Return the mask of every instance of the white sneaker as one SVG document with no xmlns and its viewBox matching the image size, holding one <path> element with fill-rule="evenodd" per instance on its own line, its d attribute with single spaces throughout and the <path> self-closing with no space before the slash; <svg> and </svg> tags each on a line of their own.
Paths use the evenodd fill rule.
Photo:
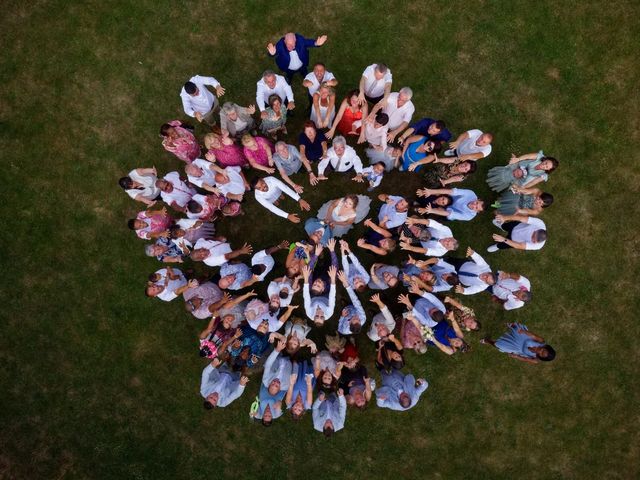
<svg viewBox="0 0 640 480">
<path fill-rule="evenodd" d="M 502 222 L 497 219 L 494 218 L 492 221 L 493 224 L 498 228 L 504 231 L 504 229 L 502 229 Z"/>
<path fill-rule="evenodd" d="M 487 248 L 487 252 L 493 253 L 498 251 L 499 249 L 497 245 L 495 243 Z"/>
</svg>

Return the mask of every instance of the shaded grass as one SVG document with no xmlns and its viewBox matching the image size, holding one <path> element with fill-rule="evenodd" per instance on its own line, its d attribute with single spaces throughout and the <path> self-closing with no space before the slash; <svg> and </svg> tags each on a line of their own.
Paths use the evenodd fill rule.
<svg viewBox="0 0 640 480">
<path fill-rule="evenodd" d="M 638 116 L 637 3 L 613 1 L 604 8 L 594 2 L 437 2 L 429 5 L 373 2 L 329 3 L 322 8 L 288 2 L 196 3 L 142 2 L 129 3 L 5 2 L 0 27 L 0 136 L 3 228 L 0 234 L 6 257 L 2 307 L 0 475 L 9 478 L 162 478 L 193 477 L 207 471 L 223 478 L 297 478 L 309 471 L 350 478 L 373 474 L 382 477 L 511 478 L 524 475 L 534 478 L 584 477 L 631 478 L 638 476 L 638 419 L 631 407 L 639 402 L 635 374 L 638 299 L 634 289 L 638 260 Z M 370 408 L 364 413 L 349 411 L 346 429 L 329 442 L 311 430 L 309 418 L 299 424 L 283 419 L 267 430 L 247 423 L 247 408 L 260 380 L 254 374 L 247 394 L 230 408 L 204 414 L 197 393 L 201 364 L 195 356 L 194 338 L 202 324 L 187 316 L 178 303 L 160 304 L 142 297 L 145 275 L 157 267 L 123 223 L 137 209 L 119 190 L 114 180 L 135 166 L 155 164 L 161 172 L 182 167 L 160 148 L 157 129 L 164 120 L 181 117 L 178 87 L 192 73 L 212 73 L 226 86 L 228 99 L 251 104 L 260 71 L 272 67 L 263 45 L 291 27 L 308 35 L 329 33 L 329 43 L 312 53 L 313 60 L 324 60 L 341 82 L 340 93 L 354 85 L 365 65 L 382 58 L 392 66 L 396 85 L 412 85 L 418 114 L 444 117 L 455 133 L 476 126 L 496 134 L 494 154 L 482 163 L 470 185 L 482 196 L 490 198 L 483 179 L 491 166 L 504 163 L 511 154 L 543 149 L 563 162 L 547 187 L 559 200 L 545 215 L 551 238 L 543 251 L 532 255 L 504 252 L 491 257 L 492 265 L 526 274 L 534 284 L 534 303 L 509 315 L 495 309 L 483 295 L 469 298 L 489 334 L 498 335 L 506 321 L 524 321 L 554 345 L 560 354 L 554 364 L 531 368 L 479 347 L 475 338 L 471 354 L 447 359 L 432 350 L 424 357 L 409 356 L 408 370 L 427 377 L 431 385 L 418 407 L 402 414 Z M 260 247 L 302 234 L 302 229 L 272 217 L 267 218 L 249 202 L 246 217 L 219 225 L 231 238 L 241 235 Z M 454 226 L 456 235 L 479 251 L 489 245 L 492 229 L 486 215 L 470 224 Z M 324 188 L 342 192 L 362 188 L 335 176 L 329 185 L 305 195 L 316 209 L 327 197 Z M 385 179 L 380 191 L 406 192 L 416 187 L 401 176 Z M 295 92 L 302 108 L 305 95 L 298 83 Z M 372 345 L 362 346 L 370 359 Z M 299 109 L 294 126 L 303 120 Z"/>
</svg>

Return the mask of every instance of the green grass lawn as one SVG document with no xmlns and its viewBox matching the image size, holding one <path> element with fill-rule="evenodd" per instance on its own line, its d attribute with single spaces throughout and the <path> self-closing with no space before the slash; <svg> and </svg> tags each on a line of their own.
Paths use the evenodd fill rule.
<svg viewBox="0 0 640 480">
<path fill-rule="evenodd" d="M 637 366 L 637 292 L 640 170 L 637 152 L 640 135 L 639 4 L 632 0 L 603 3 L 590 1 L 286 2 L 123 2 L 24 2 L 3 1 L 0 27 L 0 128 L 3 268 L 0 337 L 0 478 L 368 478 L 639 478 Z M 243 397 L 228 408 L 204 412 L 198 390 L 203 362 L 198 358 L 195 338 L 205 324 L 185 313 L 179 300 L 169 304 L 143 296 L 145 277 L 159 266 L 125 224 L 138 208 L 118 187 L 117 179 L 134 167 L 156 165 L 160 173 L 184 167 L 160 146 L 159 125 L 183 117 L 179 95 L 180 85 L 193 74 L 213 74 L 227 89 L 226 100 L 253 104 L 259 73 L 274 66 L 264 47 L 290 28 L 309 36 L 329 34 L 327 45 L 312 52 L 312 61 L 324 61 L 340 81 L 339 96 L 356 85 L 363 68 L 379 59 L 391 65 L 395 87 L 412 86 L 417 115 L 444 118 L 455 135 L 472 127 L 495 133 L 494 151 L 467 185 L 492 201 L 484 180 L 489 167 L 506 163 L 511 155 L 543 150 L 562 162 L 546 186 L 557 202 L 543 215 L 551 236 L 542 252 L 504 252 L 487 256 L 495 267 L 525 274 L 533 283 L 534 303 L 518 311 L 503 313 L 483 294 L 463 299 L 478 312 L 485 334 L 500 335 L 506 321 L 521 321 L 548 340 L 559 353 L 555 362 L 531 367 L 478 344 L 481 335 L 471 336 L 472 352 L 449 358 L 432 348 L 422 357 L 409 353 L 407 370 L 431 383 L 416 409 L 400 413 L 371 406 L 364 412 L 349 410 L 345 429 L 328 441 L 311 427 L 310 414 L 297 424 L 285 416 L 268 429 L 248 421 L 248 409 L 260 381 L 255 373 Z M 222 233 L 260 248 L 281 240 L 303 238 L 303 228 L 267 214 L 250 200 L 244 217 L 220 222 Z M 464 248 L 470 244 L 482 253 L 492 240 L 489 213 L 471 222 L 452 225 Z M 365 189 L 337 176 L 305 196 L 316 210 L 326 199 Z M 409 193 L 419 185 L 419 177 L 396 173 L 386 178 L 378 192 Z M 296 133 L 303 119 L 304 92 L 296 78 L 298 106 L 289 130 Z M 362 334 L 362 342 L 371 368 L 372 345 Z M 383 296 L 390 303 L 397 291 Z"/>
</svg>

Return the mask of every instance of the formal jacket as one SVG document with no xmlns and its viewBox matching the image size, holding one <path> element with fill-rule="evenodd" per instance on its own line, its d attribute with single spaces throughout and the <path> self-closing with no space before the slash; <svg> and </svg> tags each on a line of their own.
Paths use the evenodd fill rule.
<svg viewBox="0 0 640 480">
<path fill-rule="evenodd" d="M 297 33 L 295 34 L 296 40 L 296 44 L 295 49 L 304 67 L 307 67 L 309 63 L 309 56 L 308 49 L 311 47 L 316 47 L 315 43 L 315 39 L 308 39 Z M 290 61 L 290 57 L 289 52 L 285 44 L 284 37 L 282 37 L 275 45 L 276 49 L 275 58 L 277 66 L 283 71 L 287 71 Z"/>
</svg>

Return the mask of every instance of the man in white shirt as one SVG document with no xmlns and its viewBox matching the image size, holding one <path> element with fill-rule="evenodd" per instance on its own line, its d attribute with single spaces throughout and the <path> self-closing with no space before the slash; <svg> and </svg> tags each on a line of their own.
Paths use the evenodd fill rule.
<svg viewBox="0 0 640 480">
<path fill-rule="evenodd" d="M 220 266 L 232 259 L 244 255 L 248 255 L 252 253 L 252 247 L 245 243 L 242 248 L 233 251 L 229 243 L 216 240 L 209 240 L 201 238 L 195 244 L 190 256 L 193 261 L 202 261 L 207 265 L 213 267 Z"/>
<path fill-rule="evenodd" d="M 385 194 L 379 194 L 378 199 L 385 202 L 380 209 L 378 217 L 378 223 L 380 227 L 387 229 L 397 228 L 407 220 L 409 205 L 404 197 Z"/>
<path fill-rule="evenodd" d="M 250 188 L 245 176 L 240 167 L 234 166 L 229 166 L 217 171 L 215 175 L 215 184 L 220 193 L 230 200 L 241 201 L 243 200 L 244 193 Z"/>
<path fill-rule="evenodd" d="M 479 200 L 477 196 L 472 190 L 454 188 L 452 189 L 423 189 L 424 195 L 447 195 L 451 197 L 452 201 L 451 205 L 445 208 L 435 208 L 430 205 L 425 206 L 425 213 L 443 216 L 450 220 L 468 221 L 473 219 L 478 213 L 484 211 L 485 203 L 483 200 Z"/>
<path fill-rule="evenodd" d="M 313 71 L 306 75 L 302 83 L 302 85 L 308 89 L 309 97 L 311 98 L 315 92 L 319 89 L 320 85 L 324 83 L 330 87 L 334 87 L 338 85 L 338 81 L 331 72 L 327 71 L 325 65 L 322 63 L 316 63 L 313 68 Z"/>
<path fill-rule="evenodd" d="M 446 260 L 456 267 L 460 284 L 455 287 L 455 292 L 467 295 L 475 294 L 488 289 L 496 283 L 497 278 L 486 261 L 482 257 L 469 247 L 467 249 L 467 256 L 471 260 L 450 258 Z"/>
<path fill-rule="evenodd" d="M 450 149 L 444 152 L 444 155 L 448 157 L 456 157 L 455 159 L 461 161 L 476 161 L 488 156 L 492 150 L 491 143 L 493 139 L 493 135 L 489 133 L 484 133 L 478 129 L 474 129 L 463 133 L 453 142 L 449 142 Z"/>
<path fill-rule="evenodd" d="M 376 104 L 383 100 L 387 99 L 390 93 L 392 84 L 392 74 L 386 65 L 382 63 L 370 65 L 365 69 L 360 79 L 358 100 L 361 105 L 366 101 Z"/>
<path fill-rule="evenodd" d="M 498 274 L 498 281 L 492 286 L 492 293 L 496 300 L 503 305 L 505 310 L 511 310 L 519 308 L 523 306 L 531 300 L 531 285 L 529 280 L 525 277 L 518 274 L 508 273 L 500 271 Z"/>
<path fill-rule="evenodd" d="M 430 257 L 440 257 L 444 255 L 448 252 L 458 248 L 458 242 L 453 236 L 451 229 L 431 219 L 406 218 L 406 225 L 425 225 L 431 236 L 430 240 L 420 241 L 421 247 L 414 246 L 408 240 L 406 236 L 402 233 L 400 237 L 401 242 L 400 245 L 401 249 L 423 254 Z"/>
<path fill-rule="evenodd" d="M 191 280 L 187 281 L 184 275 L 180 270 L 168 267 L 159 270 L 150 276 L 145 291 L 146 297 L 156 297 L 164 301 L 172 301 L 189 288 L 195 288 L 200 284 L 195 280 Z"/>
<path fill-rule="evenodd" d="M 144 203 L 148 206 L 153 206 L 160 196 L 160 189 L 156 186 L 157 174 L 155 167 L 151 168 L 140 168 L 132 170 L 126 177 L 120 177 L 119 184 L 132 199 Z"/>
<path fill-rule="evenodd" d="M 290 214 L 277 207 L 275 204 L 280 198 L 283 193 L 295 200 L 303 211 L 310 211 L 310 206 L 305 200 L 301 199 L 300 195 L 280 180 L 272 176 L 263 178 L 257 178 L 252 181 L 252 186 L 255 191 L 255 198 L 261 205 L 273 213 L 283 218 L 286 218 L 293 223 L 300 223 L 300 218 L 295 214 Z"/>
<path fill-rule="evenodd" d="M 347 403 L 342 389 L 340 388 L 336 394 L 331 394 L 327 397 L 323 391 L 319 393 L 312 407 L 312 416 L 314 429 L 323 433 L 325 437 L 329 437 L 336 432 L 344 428 L 347 409 Z"/>
<path fill-rule="evenodd" d="M 275 74 L 272 70 L 266 70 L 263 74 L 262 78 L 257 82 L 256 99 L 256 103 L 261 113 L 261 118 L 266 118 L 266 114 L 265 110 L 269 105 L 268 99 L 272 94 L 276 94 L 287 107 L 287 111 L 295 108 L 294 97 L 291 87 L 287 82 L 283 76 Z"/>
<path fill-rule="evenodd" d="M 329 266 L 328 273 L 330 280 L 330 288 L 328 296 L 319 295 L 311 298 L 309 279 L 311 274 L 311 270 L 307 264 L 302 267 L 302 272 L 304 280 L 303 292 L 304 306 L 307 317 L 313 321 L 316 326 L 320 327 L 333 315 L 335 307 L 336 291 L 336 282 L 337 270 L 335 266 Z"/>
<path fill-rule="evenodd" d="M 352 179 L 359 182 L 365 181 L 361 175 L 363 167 L 361 160 L 353 148 L 347 145 L 345 138 L 341 136 L 333 138 L 332 147 L 327 150 L 326 154 L 319 163 L 318 168 L 318 180 L 325 180 L 329 179 L 323 174 L 330 164 L 332 170 L 339 172 L 346 172 L 353 168 L 357 175 Z"/>
<path fill-rule="evenodd" d="M 178 172 L 174 171 L 165 175 L 163 178 L 156 181 L 156 185 L 161 191 L 161 196 L 163 201 L 177 211 L 185 212 L 188 203 L 196 193 L 195 189 L 186 184 L 180 177 Z"/>
<path fill-rule="evenodd" d="M 218 97 L 224 95 L 225 90 L 215 78 L 197 75 L 185 83 L 180 93 L 185 114 L 209 125 L 215 125 L 214 113 L 219 109 L 219 104 L 216 97 L 206 86 L 212 86 L 215 90 Z"/>
<path fill-rule="evenodd" d="M 213 163 L 201 158 L 197 158 L 192 163 L 185 166 L 185 173 L 187 174 L 187 178 L 190 183 L 210 192 L 217 193 L 215 177 L 216 173 L 216 166 L 218 170 L 220 168 Z"/>
<path fill-rule="evenodd" d="M 272 271 L 275 265 L 275 261 L 272 254 L 280 250 L 288 250 L 289 242 L 286 240 L 275 246 L 260 251 L 254 254 L 251 260 L 252 269 L 252 273 L 257 277 L 257 281 L 263 281 L 268 274 Z M 257 267 L 260 267 L 260 274 L 253 270 Z"/>
<path fill-rule="evenodd" d="M 542 248 L 546 242 L 547 236 L 546 226 L 544 222 L 538 218 L 524 215 L 502 215 L 498 214 L 493 222 L 494 224 L 507 233 L 507 237 L 494 233 L 493 238 L 497 243 L 486 248 L 488 252 L 495 252 L 499 250 L 512 248 L 520 250 L 538 250 Z"/>
<path fill-rule="evenodd" d="M 225 365 L 219 368 L 221 361 L 217 358 L 203 369 L 201 380 L 200 394 L 205 399 L 204 404 L 204 408 L 208 410 L 212 409 L 216 407 L 222 408 L 227 406 L 242 395 L 249 380 L 247 376 L 242 375 L 238 372 L 233 372 Z"/>
<path fill-rule="evenodd" d="M 375 117 L 376 113 L 380 110 L 388 116 L 387 129 L 388 127 L 387 142 L 393 142 L 397 136 L 408 127 L 414 112 L 415 108 L 411 100 L 413 93 L 411 88 L 407 87 L 403 87 L 399 92 L 392 93 L 386 98 L 379 102 L 372 110 L 367 119 L 371 122 Z"/>
</svg>

